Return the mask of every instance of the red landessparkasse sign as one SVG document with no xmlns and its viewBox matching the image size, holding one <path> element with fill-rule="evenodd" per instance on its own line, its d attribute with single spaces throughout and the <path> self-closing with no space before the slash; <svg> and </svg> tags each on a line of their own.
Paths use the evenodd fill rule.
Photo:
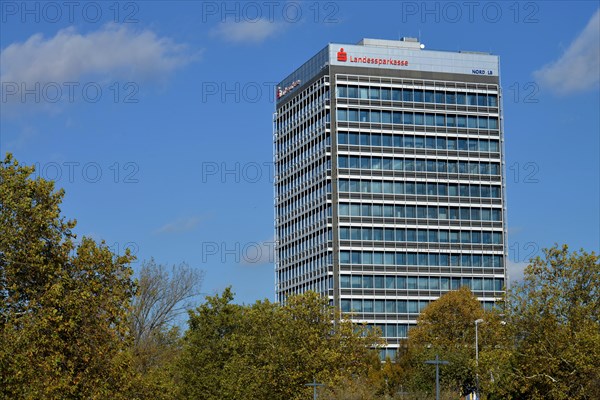
<svg viewBox="0 0 600 400">
<path fill-rule="evenodd" d="M 344 48 L 340 48 L 340 49 L 337 53 L 337 61 L 342 62 L 348 62 L 371 64 L 383 65 L 404 66 L 408 66 L 408 60 L 403 60 L 391 58 L 369 57 L 365 56 L 359 57 L 348 56 L 347 52 L 344 51 Z"/>
</svg>

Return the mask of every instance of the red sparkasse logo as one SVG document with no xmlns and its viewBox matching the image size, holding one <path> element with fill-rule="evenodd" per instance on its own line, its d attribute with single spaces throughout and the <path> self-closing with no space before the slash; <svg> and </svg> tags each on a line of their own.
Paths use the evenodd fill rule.
<svg viewBox="0 0 600 400">
<path fill-rule="evenodd" d="M 340 49 L 337 54 L 337 60 L 341 62 L 346 62 L 347 60 L 347 54 L 344 50 L 344 48 L 340 48 Z"/>
</svg>

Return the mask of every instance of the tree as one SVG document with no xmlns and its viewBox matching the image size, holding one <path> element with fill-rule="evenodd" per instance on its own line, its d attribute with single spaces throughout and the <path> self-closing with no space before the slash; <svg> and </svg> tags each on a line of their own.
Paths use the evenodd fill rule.
<svg viewBox="0 0 600 400">
<path fill-rule="evenodd" d="M 144 373 L 153 364 L 152 359 L 153 348 L 163 336 L 176 327 L 177 319 L 191 307 L 190 299 L 200 294 L 200 290 L 203 279 L 203 272 L 192 269 L 187 263 L 182 263 L 177 266 L 172 265 L 170 273 L 163 264 L 158 264 L 152 259 L 142 264 L 137 283 L 137 290 L 132 304 L 131 332 L 138 355 L 143 358 L 139 366 Z"/>
<path fill-rule="evenodd" d="M 209 297 L 207 302 L 190 314 L 190 329 L 186 334 L 185 353 L 179 368 L 182 373 L 179 381 L 182 388 L 182 398 L 254 400 L 264 399 L 275 400 L 291 400 L 308 398 L 313 391 L 304 385 L 314 379 L 329 385 L 334 385 L 354 375 L 365 375 L 371 367 L 379 362 L 372 348 L 380 342 L 364 327 L 342 319 L 327 300 L 312 292 L 292 297 L 283 305 L 261 300 L 250 306 L 237 306 L 230 303 L 234 296 L 228 288 L 222 296 Z"/>
<path fill-rule="evenodd" d="M 187 263 L 182 263 L 169 269 L 165 265 L 157 263 L 152 259 L 143 263 L 139 272 L 137 291 L 133 301 L 131 316 L 131 334 L 133 338 L 133 367 L 140 375 L 139 381 L 136 385 L 136 393 L 139 397 L 150 398 L 173 398 L 172 368 L 181 350 L 178 318 L 191 307 L 191 299 L 200 294 L 200 289 L 203 279 L 203 272 L 192 269 Z"/>
<path fill-rule="evenodd" d="M 409 331 L 408 350 L 404 362 L 410 370 L 411 388 L 416 391 L 429 391 L 433 390 L 434 370 L 432 366 L 424 364 L 426 360 L 435 358 L 436 353 L 441 359 L 449 361 L 448 365 L 442 367 L 441 382 L 447 391 L 455 395 L 465 395 L 474 391 L 477 385 L 477 374 L 475 359 L 475 321 L 481 318 L 484 322 L 479 324 L 478 335 L 480 350 L 484 348 L 495 349 L 500 342 L 502 326 L 497 314 L 485 311 L 478 300 L 467 287 L 463 287 L 458 290 L 449 292 L 427 306 L 420 315 L 416 326 Z"/>
<path fill-rule="evenodd" d="M 129 264 L 134 258 L 127 252 L 124 256 L 115 256 L 106 245 L 84 237 L 79 245 L 75 246 L 74 221 L 66 221 L 60 214 L 60 206 L 64 194 L 63 190 L 55 191 L 53 182 L 29 178 L 35 168 L 20 165 L 9 153 L 0 166 L 0 393 L 3 398 L 27 399 L 124 398 L 129 380 L 129 361 L 125 351 L 128 346 L 128 325 L 127 318 L 131 297 L 134 291 Z"/>
<path fill-rule="evenodd" d="M 229 360 L 233 356 L 236 344 L 233 339 L 233 335 L 240 327 L 242 307 L 231 303 L 233 296 L 231 289 L 227 287 L 221 296 L 207 296 L 206 301 L 195 310 L 189 312 L 189 328 L 185 335 L 182 355 L 177 365 L 176 381 L 178 389 L 177 398 L 192 399 L 216 400 L 227 399 L 222 395 L 228 389 L 226 386 L 228 377 L 224 370 Z"/>
<path fill-rule="evenodd" d="M 496 388 L 497 398 L 564 399 L 600 399 L 600 257 L 593 252 L 569 252 L 567 245 L 544 250 L 544 258 L 538 257 L 532 260 L 526 268 L 523 282 L 511 289 L 508 297 L 507 324 L 514 341 L 514 347 L 507 360 L 503 375 L 499 377 L 500 383 Z"/>
</svg>

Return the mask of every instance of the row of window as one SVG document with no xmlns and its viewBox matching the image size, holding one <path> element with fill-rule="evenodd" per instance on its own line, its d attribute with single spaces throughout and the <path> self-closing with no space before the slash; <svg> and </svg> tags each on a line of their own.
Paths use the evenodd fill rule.
<svg viewBox="0 0 600 400">
<path fill-rule="evenodd" d="M 367 193 L 407 195 L 419 195 L 465 197 L 501 198 L 501 187 L 496 185 L 457 184 L 449 183 L 398 182 L 399 181 L 375 181 L 351 179 L 339 179 L 339 192 Z"/>
<path fill-rule="evenodd" d="M 498 278 L 457 277 L 405 276 L 356 275 L 340 275 L 340 288 L 365 289 L 398 289 L 421 290 L 457 290 L 462 286 L 467 286 L 473 291 L 502 291 L 504 284 L 504 278 Z"/>
<path fill-rule="evenodd" d="M 396 135 L 376 133 L 340 132 L 338 135 L 338 144 L 347 145 L 378 146 L 404 148 L 434 149 L 439 150 L 452 150 L 467 151 L 490 152 L 499 152 L 499 141 L 473 138 L 468 139 L 460 138 L 450 138 L 426 136 L 414 135 Z"/>
<path fill-rule="evenodd" d="M 290 199 L 290 194 L 280 190 L 280 187 L 277 187 L 277 194 L 278 198 L 276 199 L 278 207 L 282 207 L 285 215 L 304 206 L 309 206 L 319 201 L 322 201 L 325 196 L 331 192 L 330 182 L 325 185 L 321 185 L 314 187 L 309 191 L 302 192 L 301 194 L 296 194 Z M 284 197 L 286 201 L 282 201 Z"/>
<path fill-rule="evenodd" d="M 277 148 L 280 153 L 299 145 L 323 132 L 326 124 L 330 122 L 330 111 L 324 110 L 321 117 L 320 115 L 317 119 L 312 119 L 308 122 L 302 124 L 287 118 L 278 124 L 282 126 L 276 132 L 276 139 L 278 144 Z"/>
<path fill-rule="evenodd" d="M 381 333 L 382 337 L 391 338 L 407 338 L 409 326 L 405 324 L 387 324 L 368 324 L 367 327 L 369 330 L 373 330 L 374 328 L 378 328 Z M 390 356 L 391 360 L 395 358 L 395 352 L 394 354 L 394 358 Z M 396 349 L 389 349 L 392 350 Z"/>
<path fill-rule="evenodd" d="M 299 171 L 303 173 L 297 173 L 277 183 L 277 194 L 284 194 L 289 195 L 293 191 L 299 188 L 303 189 L 307 186 L 307 182 L 311 181 L 316 177 L 320 176 L 327 170 L 331 169 L 331 160 L 323 160 L 325 161 L 312 165 L 310 168 L 296 169 L 296 173 Z M 283 182 L 287 182 L 284 185 Z"/>
<path fill-rule="evenodd" d="M 366 313 L 377 313 L 402 314 L 411 313 L 416 314 L 421 312 L 430 302 L 429 300 L 383 300 L 361 299 L 342 299 L 340 302 L 340 307 L 342 312 Z"/>
<path fill-rule="evenodd" d="M 471 93 L 455 91 L 440 91 L 417 89 L 383 88 L 359 86 L 348 86 L 338 85 L 336 89 L 337 98 L 351 98 L 375 100 L 385 100 L 411 102 L 462 105 L 488 107 L 498 107 L 498 99 L 496 94 Z"/>
<path fill-rule="evenodd" d="M 358 227 L 354 228 L 340 227 L 340 240 L 370 241 L 401 242 L 436 243 L 488 244 L 502 244 L 502 232 L 458 230 L 432 229 L 386 228 Z"/>
<path fill-rule="evenodd" d="M 339 216 L 378 217 L 405 218 L 434 219 L 467 220 L 484 221 L 501 221 L 502 217 L 502 210 L 497 208 L 461 207 L 431 206 L 421 206 L 393 204 L 355 204 L 341 203 L 339 206 Z"/>
<path fill-rule="evenodd" d="M 321 207 L 309 213 L 304 213 L 301 218 L 296 218 L 285 223 L 281 223 L 278 219 L 277 226 L 278 237 L 280 241 L 285 241 L 287 237 L 295 233 L 301 232 L 305 229 L 314 227 L 316 225 L 323 225 L 326 221 L 328 216 L 331 216 L 331 207 Z"/>
<path fill-rule="evenodd" d="M 441 160 L 402 158 L 380 157 L 370 156 L 338 155 L 339 168 L 369 169 L 378 170 L 413 172 L 426 172 L 449 173 L 492 175 L 500 175 L 500 164 L 493 162 L 460 161 L 452 160 Z"/>
<path fill-rule="evenodd" d="M 417 314 L 421 312 L 430 304 L 431 300 L 402 300 L 354 299 L 342 299 L 340 302 L 340 308 L 342 312 L 351 313 L 363 313 L 386 314 Z M 390 335 L 387 331 L 383 331 L 383 336 L 388 337 L 395 337 L 395 335 Z"/>
<path fill-rule="evenodd" d="M 314 156 L 323 154 L 326 147 L 330 145 L 330 136 L 328 135 L 320 140 L 313 141 L 310 145 L 301 147 L 295 151 L 291 151 L 286 154 L 284 159 L 276 161 L 276 173 L 278 176 L 288 171 L 290 168 L 298 166 L 298 164 L 311 160 Z M 281 156 L 281 153 L 277 154 Z"/>
<path fill-rule="evenodd" d="M 385 362 L 388 358 L 393 361 L 394 360 L 396 360 L 397 354 L 397 349 L 393 348 L 381 348 L 383 349 L 379 349 L 379 358 L 381 362 Z M 401 337 L 405 338 L 408 336 L 403 336 Z"/>
<path fill-rule="evenodd" d="M 358 251 L 342 250 L 340 253 L 340 264 L 353 264 L 403 266 L 455 266 L 470 267 L 503 268 L 503 255 L 475 254 L 456 254 L 440 253 L 388 252 Z"/>
<path fill-rule="evenodd" d="M 498 129 L 498 117 L 494 117 L 471 115 L 438 114 L 430 113 L 406 111 L 375 110 L 365 109 L 337 109 L 337 121 L 352 122 L 359 122 L 426 126 L 450 127 L 484 129 Z"/>
<path fill-rule="evenodd" d="M 298 239 L 290 241 L 287 243 L 282 243 L 278 253 L 281 261 L 284 262 L 288 259 L 309 250 L 313 250 L 318 247 L 323 245 L 327 240 L 331 240 L 331 231 L 320 231 L 315 234 L 311 235 L 300 240 Z"/>
</svg>

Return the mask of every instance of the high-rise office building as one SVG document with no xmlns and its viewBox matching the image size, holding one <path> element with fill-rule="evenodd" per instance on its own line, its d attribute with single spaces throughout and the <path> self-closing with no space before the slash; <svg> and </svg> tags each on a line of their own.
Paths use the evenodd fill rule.
<svg viewBox="0 0 600 400">
<path fill-rule="evenodd" d="M 490 307 L 503 295 L 506 276 L 505 255 L 506 232 L 505 221 L 502 114 L 498 56 L 478 52 L 427 51 L 416 39 L 406 38 L 399 41 L 364 39 L 356 45 L 329 44 L 278 84 L 274 126 L 276 265 L 276 289 L 278 301 L 284 302 L 288 295 L 311 290 L 321 293 L 344 312 L 352 312 L 353 318 L 381 328 L 388 345 L 385 355 L 394 356 L 395 350 L 426 305 L 448 291 L 468 285 L 485 307 Z"/>
</svg>

